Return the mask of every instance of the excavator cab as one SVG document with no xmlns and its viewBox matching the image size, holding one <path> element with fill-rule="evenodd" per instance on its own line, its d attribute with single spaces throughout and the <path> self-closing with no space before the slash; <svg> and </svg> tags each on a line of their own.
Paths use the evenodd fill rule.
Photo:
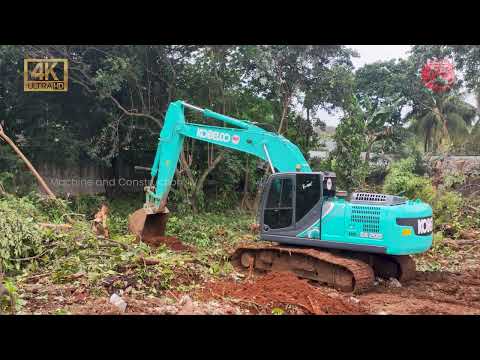
<svg viewBox="0 0 480 360">
<path fill-rule="evenodd" d="M 261 238 L 270 241 L 277 241 L 282 237 L 294 237 L 298 230 L 317 221 L 321 217 L 322 205 L 324 198 L 330 197 L 335 195 L 335 173 L 313 172 L 311 173 L 276 173 L 270 176 L 266 183 L 263 194 L 260 210 L 259 222 L 261 225 Z M 318 234 L 321 233 L 319 227 Z"/>
</svg>

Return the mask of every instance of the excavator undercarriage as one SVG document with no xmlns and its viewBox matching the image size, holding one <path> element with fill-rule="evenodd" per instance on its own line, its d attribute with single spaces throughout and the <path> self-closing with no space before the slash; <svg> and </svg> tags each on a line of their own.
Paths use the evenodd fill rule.
<svg viewBox="0 0 480 360">
<path fill-rule="evenodd" d="M 395 278 L 402 282 L 412 280 L 415 276 L 415 264 L 411 256 L 397 256 L 351 252 L 339 250 L 325 250 L 290 246 L 270 245 L 250 245 L 238 247 L 232 255 L 230 260 L 236 269 L 242 271 L 249 270 L 261 273 L 271 271 L 286 271 L 291 272 L 300 277 L 333 287 L 341 291 L 359 293 L 367 291 L 374 286 L 375 277 L 387 278 Z"/>
</svg>

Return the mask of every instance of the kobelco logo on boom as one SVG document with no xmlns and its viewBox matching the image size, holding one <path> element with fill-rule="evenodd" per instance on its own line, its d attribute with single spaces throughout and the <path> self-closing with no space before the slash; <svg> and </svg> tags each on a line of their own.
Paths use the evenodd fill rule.
<svg viewBox="0 0 480 360">
<path fill-rule="evenodd" d="M 202 138 L 224 142 L 230 142 L 231 138 L 230 134 L 216 131 L 199 128 L 197 130 L 196 136 L 200 138 Z"/>
</svg>

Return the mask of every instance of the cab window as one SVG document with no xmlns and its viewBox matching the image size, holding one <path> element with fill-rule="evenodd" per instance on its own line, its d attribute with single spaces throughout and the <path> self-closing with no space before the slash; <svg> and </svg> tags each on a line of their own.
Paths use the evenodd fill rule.
<svg viewBox="0 0 480 360">
<path fill-rule="evenodd" d="M 269 226 L 272 229 L 284 228 L 292 225 L 293 219 L 293 178 L 276 178 L 271 182 L 264 213 L 264 224 Z"/>
</svg>

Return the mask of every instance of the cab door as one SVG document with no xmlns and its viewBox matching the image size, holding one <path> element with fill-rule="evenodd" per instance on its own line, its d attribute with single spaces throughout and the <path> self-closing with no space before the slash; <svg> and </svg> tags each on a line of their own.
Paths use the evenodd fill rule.
<svg viewBox="0 0 480 360">
<path fill-rule="evenodd" d="M 262 229 L 262 232 L 270 234 L 281 233 L 293 229 L 295 226 L 294 216 L 295 192 L 295 175 L 291 174 L 287 175 L 273 175 L 268 183 L 266 196 L 263 200 Z"/>
</svg>

